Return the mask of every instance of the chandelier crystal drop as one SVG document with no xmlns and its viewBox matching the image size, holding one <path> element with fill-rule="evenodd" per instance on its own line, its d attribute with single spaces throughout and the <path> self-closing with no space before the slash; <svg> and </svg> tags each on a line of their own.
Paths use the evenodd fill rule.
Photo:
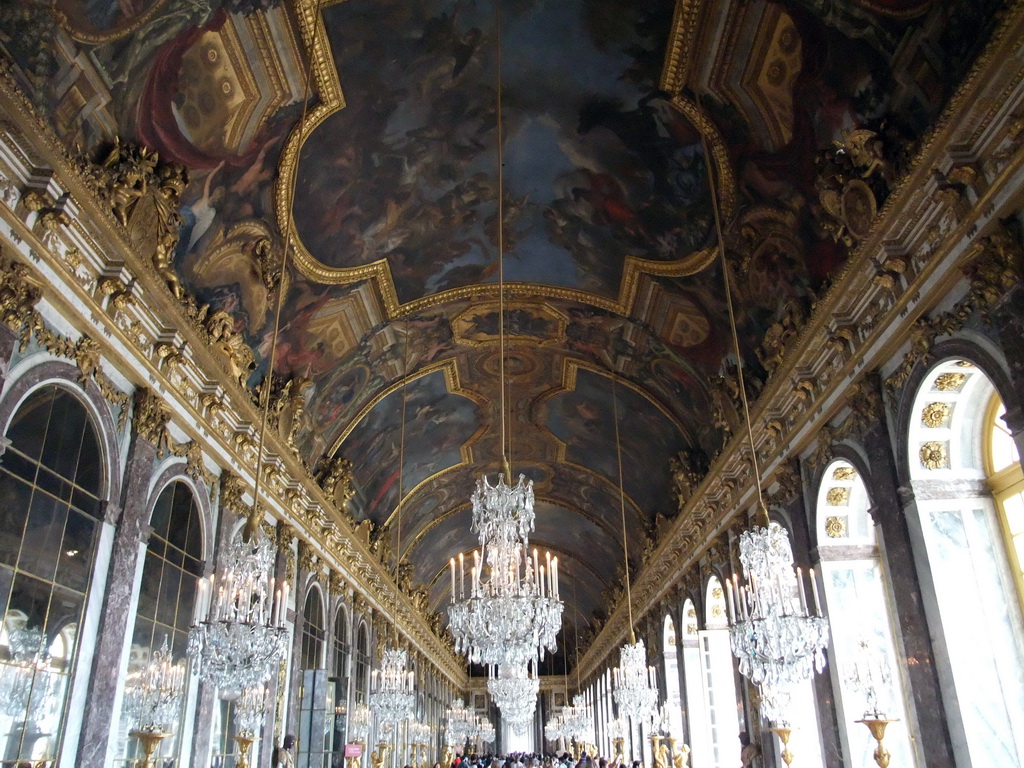
<svg viewBox="0 0 1024 768">
<path fill-rule="evenodd" d="M 50 671 L 50 654 L 46 651 L 43 633 L 38 629 L 15 628 L 8 631 L 8 641 L 11 658 L 0 663 L 0 713 L 21 720 L 29 710 L 35 719 L 40 719 L 54 712 L 57 696 L 57 676 Z"/>
<path fill-rule="evenodd" d="M 369 705 L 375 714 L 379 724 L 386 728 L 396 725 L 412 715 L 415 707 L 415 682 L 414 673 L 407 671 L 407 653 L 404 649 L 386 648 L 383 653 L 381 668 L 372 672 Z"/>
<path fill-rule="evenodd" d="M 812 571 L 810 575 L 814 601 L 814 615 L 810 612 L 800 568 L 794 571 L 792 551 L 787 531 L 775 521 L 764 526 L 758 524 L 740 535 L 740 560 L 745 580 L 742 584 L 736 575 L 726 586 L 731 646 L 741 673 L 762 689 L 762 699 L 770 703 L 763 713 L 769 721 L 780 721 L 793 687 L 823 669 L 825 662 L 823 651 L 828 642 L 829 630 L 827 619 L 823 618 L 816 584 Z"/>
<path fill-rule="evenodd" d="M 125 681 L 124 716 L 133 730 L 157 733 L 172 732 L 179 719 L 184 690 L 185 667 L 183 662 L 174 663 L 165 635 L 162 647 L 154 652 L 148 664 L 144 667 L 128 674 Z"/>
<path fill-rule="evenodd" d="M 200 581 L 200 615 L 206 617 L 190 629 L 187 651 L 193 662 L 193 672 L 219 688 L 222 695 L 228 698 L 240 695 L 244 689 L 261 685 L 272 675 L 285 652 L 288 633 L 283 623 L 288 596 L 288 586 L 285 582 L 275 593 L 273 571 L 275 548 L 259 528 L 249 542 L 244 542 L 240 532 L 236 533 L 226 554 L 227 563 L 221 578 Z"/>
<path fill-rule="evenodd" d="M 613 669 L 613 685 L 615 701 L 621 716 L 630 718 L 634 723 L 647 723 L 652 721 L 658 710 L 658 692 L 655 668 L 646 665 L 647 655 L 643 639 L 621 646 L 619 666 Z"/>
<path fill-rule="evenodd" d="M 458 567 L 454 558 L 450 561 L 452 602 L 449 607 L 450 626 L 456 641 L 456 650 L 467 655 L 471 662 L 510 667 L 524 666 L 527 662 L 546 652 L 554 652 L 563 610 L 558 588 L 558 561 L 547 553 L 542 564 L 535 548 L 530 555 L 528 535 L 534 530 L 534 502 L 533 483 L 521 474 L 514 488 L 505 483 L 505 474 L 500 474 L 494 486 L 484 477 L 478 480 L 473 497 L 472 531 L 478 535 L 480 550 L 474 551 L 467 592 L 464 556 L 459 556 Z"/>
<path fill-rule="evenodd" d="M 510 727 L 514 733 L 524 733 L 534 717 L 539 689 L 539 679 L 530 673 L 526 666 L 512 667 L 499 665 L 496 671 L 490 675 L 487 685 L 488 691 L 501 712 L 502 718 Z"/>
</svg>

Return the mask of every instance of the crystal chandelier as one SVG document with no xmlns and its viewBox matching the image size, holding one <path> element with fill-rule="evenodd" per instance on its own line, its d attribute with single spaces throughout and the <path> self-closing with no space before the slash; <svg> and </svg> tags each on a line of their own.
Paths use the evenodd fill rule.
<svg viewBox="0 0 1024 768">
<path fill-rule="evenodd" d="M 621 716 L 629 718 L 635 723 L 644 723 L 652 721 L 658 710 L 658 692 L 655 668 L 646 665 L 647 655 L 643 639 L 637 641 L 621 646 L 619 666 L 613 669 L 613 689 L 615 701 Z"/>
<path fill-rule="evenodd" d="M 11 658 L 0 663 L 0 713 L 16 719 L 24 718 L 28 710 L 36 721 L 53 713 L 56 702 L 55 677 L 50 671 L 50 656 L 46 650 L 42 632 L 38 629 L 15 628 L 8 631 L 8 639 Z"/>
<path fill-rule="evenodd" d="M 238 696 L 245 689 L 262 684 L 270 677 L 286 650 L 287 630 L 283 623 L 288 597 L 287 582 L 275 592 L 273 579 L 274 547 L 258 527 L 255 535 L 247 543 L 237 532 L 226 555 L 227 563 L 218 587 L 211 576 L 208 587 L 205 579 L 200 582 L 200 614 L 207 617 L 194 625 L 188 635 L 188 655 L 193 659 L 193 672 L 219 688 L 226 697 Z"/>
<path fill-rule="evenodd" d="M 353 710 L 349 718 L 348 723 L 350 738 L 352 742 L 365 743 L 368 736 L 371 722 L 371 710 L 365 705 L 358 705 Z"/>
<path fill-rule="evenodd" d="M 551 741 L 556 742 L 565 736 L 565 721 L 563 713 L 560 712 L 553 715 L 548 721 L 545 726 L 545 737 Z"/>
<path fill-rule="evenodd" d="M 824 668 L 824 649 L 828 641 L 828 621 L 822 617 L 816 582 L 810 573 L 814 602 L 814 614 L 810 613 L 800 569 L 795 570 L 788 532 L 776 522 L 767 522 L 767 512 L 762 512 L 760 521 L 739 536 L 740 558 L 745 584 L 735 574 L 731 583 L 727 581 L 727 603 L 732 651 L 738 660 L 740 672 L 762 689 L 762 714 L 771 722 L 783 722 L 792 687 Z"/>
<path fill-rule="evenodd" d="M 185 667 L 183 662 L 174 663 L 165 637 L 161 648 L 153 653 L 149 662 L 146 666 L 127 675 L 125 683 L 124 715 L 133 730 L 158 733 L 166 733 L 173 730 L 179 718 L 184 690 Z"/>
<path fill-rule="evenodd" d="M 404 649 L 386 648 L 383 653 L 381 668 L 371 673 L 371 685 L 369 701 L 369 707 L 375 714 L 380 725 L 385 728 L 390 728 L 412 715 L 415 706 L 414 673 L 407 671 L 407 653 Z"/>
<path fill-rule="evenodd" d="M 460 555 L 458 569 L 454 558 L 450 561 L 452 598 L 449 608 L 450 627 L 456 639 L 456 650 L 466 654 L 471 662 L 519 668 L 546 651 L 554 652 L 563 609 L 558 590 L 558 559 L 546 554 L 546 565 L 540 563 L 536 547 L 530 557 L 528 535 L 535 527 L 533 483 L 521 475 L 515 488 L 506 485 L 505 474 L 499 474 L 497 484 L 492 486 L 486 477 L 479 479 L 473 497 L 472 531 L 479 535 L 480 550 L 474 551 L 467 597 L 464 556 Z"/>
<path fill-rule="evenodd" d="M 412 745 L 423 746 L 429 744 L 431 730 L 430 725 L 416 721 L 410 724 L 408 729 L 409 741 Z"/>
<path fill-rule="evenodd" d="M 513 667 L 500 665 L 490 674 L 487 685 L 488 691 L 501 712 L 502 718 L 515 733 L 524 733 L 534 716 L 539 688 L 539 680 L 525 665 Z"/>
<path fill-rule="evenodd" d="M 563 724 L 563 734 L 572 739 L 578 744 L 584 744 L 592 741 L 593 731 L 593 712 L 591 707 L 587 705 L 583 696 L 577 694 L 573 699 L 573 705 L 562 710 Z"/>
<path fill-rule="evenodd" d="M 453 701 L 447 712 L 446 744 L 454 745 L 463 744 L 467 741 L 475 738 L 476 726 L 476 720 L 471 710 L 466 709 L 462 699 L 458 698 Z"/>
<path fill-rule="evenodd" d="M 477 718 L 476 728 L 473 735 L 480 745 L 489 744 L 494 743 L 496 736 L 495 728 L 489 720 L 481 716 Z"/>
<path fill-rule="evenodd" d="M 528 538 L 534 527 L 534 500 L 533 483 L 520 474 L 516 485 L 511 485 L 513 476 L 508 462 L 509 444 L 506 426 L 505 328 L 503 228 L 500 224 L 497 238 L 498 298 L 500 451 L 502 471 L 493 486 L 485 475 L 478 480 L 472 498 L 472 531 L 479 536 L 480 550 L 471 575 L 469 595 L 465 592 L 463 559 L 460 555 L 459 596 L 456 600 L 456 574 L 454 558 L 451 562 L 452 600 L 449 610 L 450 627 L 456 640 L 456 650 L 467 655 L 471 662 L 512 667 L 521 666 L 547 651 L 554 652 L 563 609 L 558 593 L 557 562 L 548 553 L 546 570 L 539 564 L 536 549 L 531 562 Z M 496 76 L 497 82 L 497 222 L 504 222 L 503 159 L 503 124 L 501 119 L 501 13 L 496 18 L 498 49 Z"/>
<path fill-rule="evenodd" d="M 266 686 L 261 684 L 244 689 L 235 701 L 234 712 L 235 727 L 237 734 L 254 739 L 262 729 L 266 707 Z"/>
</svg>

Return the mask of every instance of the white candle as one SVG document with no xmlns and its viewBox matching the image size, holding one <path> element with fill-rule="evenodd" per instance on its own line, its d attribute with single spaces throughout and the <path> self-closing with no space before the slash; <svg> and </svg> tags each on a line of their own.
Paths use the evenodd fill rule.
<svg viewBox="0 0 1024 768">
<path fill-rule="evenodd" d="M 798 567 L 796 572 L 797 574 L 798 590 L 799 602 L 802 617 L 808 615 L 804 583 L 802 572 L 802 569 Z"/>
<path fill-rule="evenodd" d="M 559 595 L 558 584 L 558 559 L 556 556 L 552 561 L 552 594 L 555 599 L 558 599 Z"/>
<path fill-rule="evenodd" d="M 809 569 L 809 575 L 811 582 L 812 590 L 816 613 L 818 617 L 822 617 L 822 611 L 820 601 L 819 594 L 814 572 L 814 569 Z"/>
<path fill-rule="evenodd" d="M 539 568 L 541 587 L 541 597 L 545 596 L 546 588 L 547 584 L 545 574 L 545 569 L 542 564 Z"/>
<path fill-rule="evenodd" d="M 735 609 L 732 585 L 732 581 L 728 579 L 726 581 L 727 603 L 730 623 L 735 623 Z"/>
<path fill-rule="evenodd" d="M 460 599 L 463 599 L 465 597 L 464 574 L 464 554 L 460 552 L 459 555 L 459 563 L 460 585 Z"/>
<path fill-rule="evenodd" d="M 451 558 L 450 563 L 451 585 L 451 602 L 454 602 L 456 599 L 456 595 L 455 590 L 456 586 L 455 567 L 455 562 L 454 558 Z"/>
<path fill-rule="evenodd" d="M 539 570 L 539 564 L 538 551 L 536 547 L 533 550 L 533 563 L 534 579 L 537 590 L 539 594 L 540 589 Z"/>
<path fill-rule="evenodd" d="M 547 594 L 550 595 L 552 594 L 550 579 L 551 569 L 551 555 L 550 551 L 545 553 L 546 567 L 546 572 L 548 576 L 548 582 L 545 586 Z"/>
</svg>

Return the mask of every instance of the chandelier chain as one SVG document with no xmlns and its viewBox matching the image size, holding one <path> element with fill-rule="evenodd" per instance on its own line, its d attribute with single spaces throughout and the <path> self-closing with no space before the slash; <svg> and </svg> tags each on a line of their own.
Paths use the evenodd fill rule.
<svg viewBox="0 0 1024 768">
<path fill-rule="evenodd" d="M 270 393 L 277 356 L 277 349 L 284 296 L 286 290 L 289 255 L 294 235 L 294 218 L 289 215 L 286 225 L 284 246 L 282 256 L 270 351 L 269 363 L 260 394 L 261 424 L 257 449 L 252 510 L 248 528 L 251 535 L 259 519 L 259 499 L 265 440 L 269 415 Z M 313 25 L 311 36 L 309 61 L 305 73 L 303 89 L 303 102 L 301 118 L 298 124 L 300 132 L 306 124 L 313 68 L 316 57 L 312 53 L 315 49 L 319 28 L 320 10 L 323 0 L 318 0 L 313 9 Z M 292 174 L 289 186 L 286 210 L 290 211 L 295 192 L 298 172 Z M 298 167 L 304 142 L 299 142 L 295 165 Z"/>
<path fill-rule="evenodd" d="M 759 464 L 753 433 L 748 400 L 746 392 L 744 372 L 732 294 L 730 272 L 725 253 L 726 249 L 722 226 L 720 209 L 714 177 L 714 164 L 704 131 L 698 131 L 705 160 L 721 264 L 726 302 L 732 340 L 737 362 L 737 386 L 739 390 L 751 455 L 752 467 L 758 502 L 757 514 L 760 521 L 767 525 L 767 511 L 764 503 Z M 703 106 L 697 93 L 697 105 L 703 116 Z"/>
<path fill-rule="evenodd" d="M 622 527 L 625 580 L 627 603 L 628 620 L 631 643 L 635 643 L 635 637 L 632 608 L 630 572 L 628 554 L 628 545 L 625 506 L 620 432 L 617 399 L 617 379 L 613 370 L 611 374 L 612 383 L 613 419 L 616 445 L 621 523 Z"/>
</svg>

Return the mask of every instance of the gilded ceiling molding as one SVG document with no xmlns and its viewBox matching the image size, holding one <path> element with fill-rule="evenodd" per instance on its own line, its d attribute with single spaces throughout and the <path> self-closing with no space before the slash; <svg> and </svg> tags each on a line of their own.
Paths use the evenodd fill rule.
<svg viewBox="0 0 1024 768">
<path fill-rule="evenodd" d="M 275 190 L 275 210 L 280 232 L 291 232 L 295 264 L 303 275 L 322 284 L 346 284 L 370 279 L 377 287 L 388 319 L 469 298 L 497 297 L 497 285 L 475 285 L 451 289 L 402 304 L 398 297 L 388 260 L 384 259 L 358 267 L 334 268 L 326 266 L 312 254 L 295 234 L 291 194 L 302 146 L 315 129 L 330 115 L 345 107 L 345 101 L 327 37 L 322 8 L 335 4 L 331 1 L 321 6 L 319 0 L 298 0 L 296 8 L 300 29 L 313 63 L 313 78 L 320 100 L 288 137 L 278 167 L 278 181 Z M 505 285 L 506 296 L 573 300 L 623 315 L 629 315 L 638 294 L 640 278 L 645 275 L 680 277 L 702 272 L 717 256 L 717 247 L 700 250 L 674 262 L 660 262 L 629 255 L 625 259 L 618 297 L 612 300 L 588 292 L 532 283 L 509 283 Z M 736 194 L 735 181 L 722 137 L 695 105 L 678 96 L 670 103 L 690 119 L 699 130 L 706 133 L 718 174 L 723 215 L 729 218 L 735 206 Z"/>
<path fill-rule="evenodd" d="M 750 411 L 765 472 L 787 457 L 794 457 L 832 429 L 828 424 L 848 405 L 841 393 L 860 371 L 877 369 L 899 352 L 904 342 L 931 330 L 920 327 L 912 332 L 915 322 L 946 297 L 966 288 L 963 272 L 977 254 L 971 249 L 961 258 L 962 245 L 976 232 L 986 232 L 1015 210 L 1009 190 L 1017 188 L 1024 169 L 1021 117 L 1024 112 L 1024 66 L 1021 61 L 1024 32 L 1024 8 L 1018 6 L 1004 16 L 992 39 L 923 142 L 905 174 L 894 186 L 868 234 L 856 247 L 826 293 L 820 297 L 797 343 L 790 349 Z M 735 435 L 716 460 L 698 495 L 702 500 L 721 492 L 726 474 L 745 478 L 731 496 L 735 502 L 721 505 L 695 525 L 696 502 L 690 503 L 636 582 L 634 613 L 643 616 L 654 600 L 680 578 L 733 515 L 753 498 L 749 472 L 730 471 L 742 465 L 743 443 Z M 957 157 L 973 156 L 986 177 L 968 211 L 951 194 L 932 195 L 949 177 L 933 174 L 935 169 L 951 169 L 962 161 L 950 158 L 950 147 L 957 148 Z M 994 288 L 1009 279 L 1007 252 L 996 247 L 976 269 L 981 278 L 966 277 L 968 300 L 976 310 L 991 299 Z M 619 604 L 602 633 L 580 661 L 581 675 L 593 673 L 625 634 L 625 607 Z M 877 279 L 879 266 L 894 258 L 905 261 L 905 269 L 890 281 Z M 765 425 L 778 421 L 772 450 Z M 665 562 L 685 542 L 669 566 Z"/>
</svg>

